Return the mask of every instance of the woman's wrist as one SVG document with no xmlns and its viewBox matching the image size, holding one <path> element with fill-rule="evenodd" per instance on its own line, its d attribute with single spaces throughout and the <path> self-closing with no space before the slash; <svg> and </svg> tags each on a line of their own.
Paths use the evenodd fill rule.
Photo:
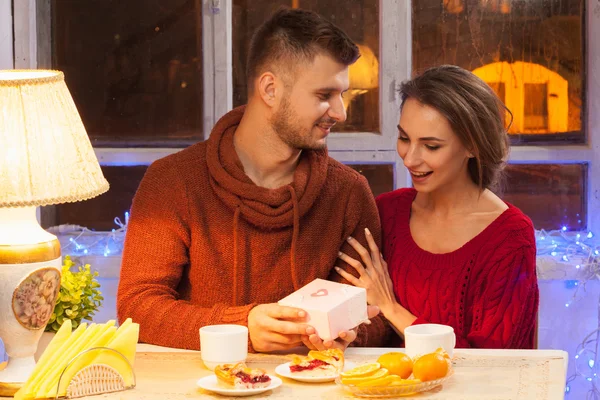
<svg viewBox="0 0 600 400">
<path fill-rule="evenodd" d="M 391 324 L 395 326 L 396 330 L 403 334 L 405 328 L 412 325 L 417 318 L 405 308 L 398 303 L 391 304 L 380 307 L 381 311 L 383 315 Z"/>
<path fill-rule="evenodd" d="M 398 303 L 394 301 L 391 301 L 381 305 L 380 304 L 380 308 L 381 312 L 386 319 L 389 319 L 396 315 L 402 310 L 404 310 L 404 307 L 403 307 Z"/>
</svg>

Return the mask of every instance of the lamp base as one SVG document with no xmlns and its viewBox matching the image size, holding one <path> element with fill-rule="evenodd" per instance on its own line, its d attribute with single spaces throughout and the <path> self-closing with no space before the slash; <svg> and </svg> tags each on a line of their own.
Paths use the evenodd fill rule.
<svg viewBox="0 0 600 400">
<path fill-rule="evenodd" d="M 34 355 L 36 351 L 38 342 L 53 311 L 55 302 L 60 286 L 60 282 L 62 262 L 60 256 L 56 259 L 33 263 L 13 264 L 6 264 L 0 263 L 0 336 L 5 344 L 8 361 L 6 366 L 0 373 L 0 386 L 4 392 L 10 390 L 26 381 L 35 367 Z"/>
<path fill-rule="evenodd" d="M 23 385 L 23 383 L 8 383 L 0 382 L 0 397 L 13 397 L 16 393 Z"/>
<path fill-rule="evenodd" d="M 55 302 L 60 286 L 60 281 L 62 261 L 60 257 L 45 261 L 29 263 L 17 263 L 7 264 L 0 262 L 0 336 L 5 344 L 8 361 L 6 366 L 0 373 L 0 396 L 19 388 L 29 377 L 35 366 L 34 355 L 36 351 L 38 342 L 53 311 Z M 51 245 L 45 244 L 39 245 L 56 250 L 59 249 L 57 242 Z M 0 245 L 0 257 L 8 253 Z M 52 250 L 51 254 L 55 257 L 57 252 Z"/>
<path fill-rule="evenodd" d="M 26 381 L 29 377 L 32 371 L 35 366 L 34 356 L 28 356 L 20 358 L 10 358 L 7 366 L 4 370 L 0 371 L 0 385 L 5 383 L 14 384 L 19 384 Z"/>
<path fill-rule="evenodd" d="M 35 366 L 34 356 L 38 342 L 51 315 L 60 289 L 62 262 L 60 254 L 60 244 L 56 237 L 43 230 L 39 225 L 36 218 L 35 207 L 0 208 L 0 337 L 4 343 L 8 361 L 6 368 L 0 371 L 0 383 L 5 390 L 28 379 Z"/>
<path fill-rule="evenodd" d="M 29 376 L 35 365 L 34 356 L 29 357 L 10 359 L 9 364 L 6 369 L 0 371 L 0 397 L 5 396 L 13 396 L 22 386 Z"/>
</svg>

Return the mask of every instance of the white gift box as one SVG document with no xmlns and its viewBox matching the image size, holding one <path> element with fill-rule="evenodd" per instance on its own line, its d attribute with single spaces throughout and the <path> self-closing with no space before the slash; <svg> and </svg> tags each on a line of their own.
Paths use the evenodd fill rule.
<svg viewBox="0 0 600 400">
<path fill-rule="evenodd" d="M 316 329 L 317 333 L 322 340 L 331 340 L 336 339 L 341 331 L 346 331 L 356 327 L 368 319 L 366 289 L 321 279 L 316 279 L 278 302 L 278 304 L 302 309 L 308 314 L 307 323 Z"/>
</svg>

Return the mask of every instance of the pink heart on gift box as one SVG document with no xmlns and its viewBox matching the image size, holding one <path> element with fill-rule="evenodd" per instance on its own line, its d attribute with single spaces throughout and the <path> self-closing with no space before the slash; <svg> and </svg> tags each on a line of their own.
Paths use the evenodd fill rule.
<svg viewBox="0 0 600 400">
<path fill-rule="evenodd" d="M 328 290 L 326 289 L 320 289 L 314 293 L 311 294 L 312 297 L 318 297 L 327 296 L 328 294 Z"/>
</svg>

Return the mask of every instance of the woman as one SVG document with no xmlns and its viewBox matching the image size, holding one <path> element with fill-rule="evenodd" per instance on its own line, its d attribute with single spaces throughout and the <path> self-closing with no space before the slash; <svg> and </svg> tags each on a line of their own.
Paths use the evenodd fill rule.
<svg viewBox="0 0 600 400">
<path fill-rule="evenodd" d="M 491 89 L 480 79 L 470 72 L 455 66 L 439 66 L 401 85 L 402 110 L 398 131 L 397 151 L 411 175 L 414 188 L 404 188 L 379 196 L 377 200 L 383 231 L 383 255 L 367 231 L 369 251 L 352 238 L 347 239 L 362 257 L 362 263 L 340 252 L 340 258 L 350 264 L 360 275 L 355 277 L 339 268 L 338 272 L 353 284 L 367 289 L 368 302 L 377 306 L 401 336 L 410 324 L 437 323 L 453 326 L 457 337 L 457 347 L 496 348 L 533 348 L 539 295 L 535 266 L 536 248 L 532 222 L 519 209 L 503 201 L 490 190 L 496 185 L 508 153 L 508 137 L 504 125 L 505 107 Z"/>
</svg>

